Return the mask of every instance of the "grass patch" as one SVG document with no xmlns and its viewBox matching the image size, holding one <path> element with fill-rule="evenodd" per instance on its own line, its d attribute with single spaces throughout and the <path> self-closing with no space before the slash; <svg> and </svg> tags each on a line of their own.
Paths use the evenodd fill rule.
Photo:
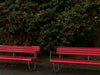
<svg viewBox="0 0 100 75">
<path fill-rule="evenodd" d="M 49 65 L 50 64 L 49 60 L 50 60 L 49 56 L 41 56 L 43 57 L 39 57 L 40 63 L 38 64 L 42 65 L 46 65 L 44 64 Z"/>
</svg>

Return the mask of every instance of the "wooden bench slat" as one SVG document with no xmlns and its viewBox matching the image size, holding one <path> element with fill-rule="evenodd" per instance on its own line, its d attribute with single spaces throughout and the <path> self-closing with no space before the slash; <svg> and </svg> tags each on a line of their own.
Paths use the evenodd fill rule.
<svg viewBox="0 0 100 75">
<path fill-rule="evenodd" d="M 81 53 L 57 53 L 55 54 L 60 54 L 67 55 L 65 54 L 70 55 L 81 55 L 92 56 L 100 56 L 100 54 L 93 54 L 95 53 L 91 54 L 89 54 L 83 53 L 85 54 Z"/>
<path fill-rule="evenodd" d="M 12 52 L 25 53 L 33 53 L 41 51 L 40 50 L 40 46 L 19 46 L 11 45 L 7 45 L 3 46 L 5 45 L 0 45 L 0 52 Z"/>
<path fill-rule="evenodd" d="M 57 50 L 64 50 L 62 51 L 66 50 L 64 51 L 69 50 L 74 50 L 72 51 L 76 50 L 74 51 L 79 50 L 100 50 L 100 48 L 94 47 L 96 48 L 92 47 L 57 47 Z"/>
<path fill-rule="evenodd" d="M 72 55 L 70 54 L 77 55 L 85 55 L 83 54 L 88 55 L 97 55 L 95 54 L 99 55 L 100 53 L 100 48 L 86 47 L 57 47 L 56 53 L 59 54 L 67 54 Z"/>
<path fill-rule="evenodd" d="M 26 61 L 30 61 L 35 58 L 33 57 L 24 57 L 20 56 L 22 57 L 16 56 L 2 56 L 4 55 L 0 56 L 0 59 L 9 60 L 19 60 Z"/>
<path fill-rule="evenodd" d="M 88 60 L 84 60 L 72 59 L 51 59 L 50 62 L 61 63 L 68 63 L 81 64 L 87 64 L 96 65 L 100 65 L 100 61 L 89 60 L 88 62 Z"/>
<path fill-rule="evenodd" d="M 93 49 L 95 50 L 72 50 L 68 49 L 70 50 L 57 50 L 60 51 L 100 51 L 100 49 L 98 50 Z"/>
<path fill-rule="evenodd" d="M 59 53 L 87 53 L 85 52 L 90 53 L 100 53 L 100 51 L 89 51 L 91 52 L 85 51 L 87 52 L 81 51 L 67 51 L 65 52 L 56 52 Z"/>
<path fill-rule="evenodd" d="M 35 53 L 35 51 L 20 51 L 14 50 L 16 51 L 12 50 L 7 50 L 9 51 L 5 50 L 1 50 L 0 52 L 12 52 L 23 53 Z"/>
</svg>

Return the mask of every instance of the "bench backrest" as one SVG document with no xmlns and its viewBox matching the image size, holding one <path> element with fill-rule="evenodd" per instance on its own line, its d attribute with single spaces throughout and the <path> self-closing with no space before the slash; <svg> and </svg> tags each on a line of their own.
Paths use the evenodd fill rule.
<svg viewBox="0 0 100 75">
<path fill-rule="evenodd" d="M 10 45 L 0 45 L 0 52 L 11 52 L 24 53 L 33 53 L 41 51 L 40 50 L 40 46 L 22 46 Z"/>
<path fill-rule="evenodd" d="M 100 56 L 100 47 L 96 48 L 92 47 L 57 47 L 56 54 L 62 54 L 75 55 L 85 55 L 96 56 Z"/>
</svg>

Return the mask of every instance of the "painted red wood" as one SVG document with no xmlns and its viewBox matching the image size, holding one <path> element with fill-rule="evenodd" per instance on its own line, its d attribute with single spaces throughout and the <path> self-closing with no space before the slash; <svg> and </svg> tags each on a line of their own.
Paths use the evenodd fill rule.
<svg viewBox="0 0 100 75">
<path fill-rule="evenodd" d="M 40 46 L 22 46 L 10 45 L 0 45 L 0 52 L 12 52 L 25 53 L 33 53 L 41 51 L 40 50 Z"/>
<path fill-rule="evenodd" d="M 33 58 L 34 60 L 34 57 L 30 57 L 18 56 L 6 56 L 2 55 L 1 54 L 0 59 L 7 60 L 15 60 L 28 61 L 32 61 Z M 36 58 L 35 57 L 35 59 L 36 59 Z"/>
<path fill-rule="evenodd" d="M 57 47 L 56 54 L 62 54 L 75 55 L 88 55 L 93 56 L 91 55 L 96 56 L 100 56 L 100 48 L 88 47 Z"/>
<path fill-rule="evenodd" d="M 56 53 L 54 51 L 50 51 L 50 53 Z"/>
<path fill-rule="evenodd" d="M 33 53 L 41 51 L 40 50 L 40 46 L 23 46 L 9 45 L 0 45 L 0 52 L 9 52 L 22 53 Z M 22 57 L 16 56 L 6 56 L 2 55 L 1 57 L 0 55 L 0 59 L 4 59 L 5 61 L 5 59 L 12 60 L 18 60 L 27 61 L 31 61 L 31 60 L 35 58 L 33 57 L 26 57 L 20 56 Z"/>
<path fill-rule="evenodd" d="M 82 64 L 87 64 L 96 65 L 100 65 L 100 61 L 88 60 L 83 60 L 71 59 L 51 59 L 50 62 L 61 63 L 69 63 Z"/>
<path fill-rule="evenodd" d="M 21 53 L 35 53 L 40 52 L 40 46 L 23 46 L 9 45 L 0 45 L 0 52 L 8 52 Z M 1 55 L 0 58 L 2 60 L 11 60 L 24 61 L 32 61 L 32 59 L 37 59 L 37 54 L 36 56 L 35 54 L 36 57 L 31 57 L 17 56 L 9 56 Z M 28 68 L 30 69 L 29 65 Z M 34 66 L 36 65 L 35 63 Z M 14 54 L 13 53 L 13 55 L 14 55 Z M 33 56 L 34 56 L 35 55 L 33 55 Z M 35 62 L 36 62 L 36 61 L 35 60 Z"/>
<path fill-rule="evenodd" d="M 60 54 L 69 55 L 81 55 L 94 56 L 100 56 L 100 47 L 96 48 L 92 47 L 57 47 L 56 54 Z M 50 62 L 61 63 L 69 63 L 82 64 L 87 64 L 96 65 L 100 65 L 100 61 L 98 60 L 99 61 L 95 60 L 86 60 L 80 59 L 82 60 L 74 59 L 66 59 L 60 58 L 56 58 L 54 59 L 50 59 Z"/>
</svg>

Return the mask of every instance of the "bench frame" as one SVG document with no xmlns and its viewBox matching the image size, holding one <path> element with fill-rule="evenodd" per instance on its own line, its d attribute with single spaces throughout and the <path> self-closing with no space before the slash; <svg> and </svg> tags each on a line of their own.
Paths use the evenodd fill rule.
<svg viewBox="0 0 100 75">
<path fill-rule="evenodd" d="M 54 72 L 58 72 L 60 69 L 60 64 L 58 63 L 57 71 L 56 68 L 54 61 L 52 64 L 53 66 L 53 70 Z M 56 55 L 56 52 L 50 51 L 50 61 L 52 58 L 52 54 Z M 59 58 L 61 58 L 61 54 L 59 54 Z"/>
<path fill-rule="evenodd" d="M 30 66 L 31 66 L 30 63 L 30 61 L 28 61 L 28 69 L 31 71 L 32 70 Z M 36 57 L 37 59 L 37 53 L 34 53 L 34 59 L 33 59 L 34 61 Z M 36 70 L 36 62 L 34 62 L 34 66 L 33 70 Z"/>
</svg>

